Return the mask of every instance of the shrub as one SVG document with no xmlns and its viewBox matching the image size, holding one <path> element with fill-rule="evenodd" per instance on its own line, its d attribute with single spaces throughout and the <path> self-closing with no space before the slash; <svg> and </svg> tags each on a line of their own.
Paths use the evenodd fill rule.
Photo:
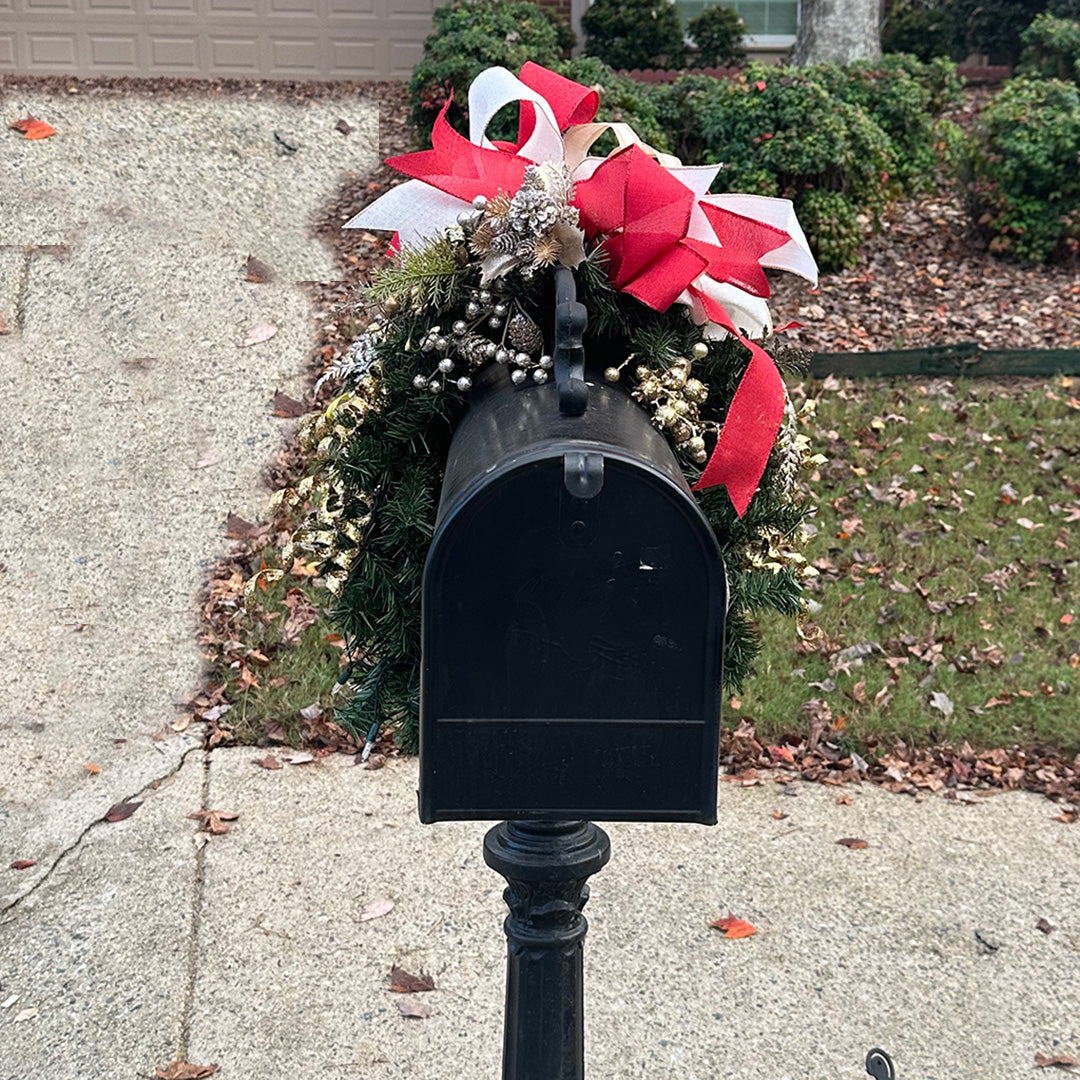
<svg viewBox="0 0 1080 1080">
<path fill-rule="evenodd" d="M 1030 261 L 1075 257 L 1080 244 L 1080 88 L 1064 81 L 1019 78 L 1011 80 L 981 115 L 979 127 L 973 135 L 969 155 L 969 207 L 991 251 Z"/>
<path fill-rule="evenodd" d="M 688 22 L 688 32 L 697 50 L 695 61 L 701 67 L 718 67 L 735 66 L 745 59 L 746 53 L 743 42 L 745 25 L 741 17 L 735 10 L 715 4 L 707 8 L 699 15 Z"/>
<path fill-rule="evenodd" d="M 813 70 L 813 77 L 839 99 L 863 108 L 885 133 L 893 144 L 892 175 L 905 193 L 919 193 L 932 189 L 936 171 L 943 158 L 952 158 L 959 144 L 959 133 L 953 124 L 934 119 L 947 103 L 954 103 L 959 99 L 961 85 L 951 61 L 941 59 L 927 65 L 910 56 L 889 55 L 876 62 L 860 61 L 847 66 L 821 65 Z"/>
<path fill-rule="evenodd" d="M 899 0 L 892 5 L 882 31 L 882 49 L 887 53 L 900 53 L 912 55 L 925 63 L 936 57 L 949 57 L 954 34 L 951 12 L 941 5 L 923 0 Z"/>
<path fill-rule="evenodd" d="M 645 69 L 663 67 L 682 67 L 685 62 L 685 48 L 679 14 L 672 0 L 595 0 L 583 13 L 581 22 L 585 37 L 585 52 L 616 69 Z"/>
<path fill-rule="evenodd" d="M 1046 8 L 1046 0 L 950 0 L 944 5 L 951 15 L 953 31 L 953 56 L 962 59 L 972 52 L 987 53 L 993 63 L 1015 64 L 1021 52 L 1020 35 L 1036 15 Z"/>
<path fill-rule="evenodd" d="M 487 67 L 501 65 L 515 72 L 528 60 L 554 68 L 574 44 L 574 36 L 568 26 L 551 11 L 524 0 L 453 0 L 447 4 L 436 7 L 433 14 L 434 30 L 425 42 L 424 57 L 414 70 L 410 83 L 410 95 L 413 102 L 412 119 L 422 139 L 428 138 L 437 115 L 452 92 L 455 99 L 447 117 L 458 130 L 466 132 L 468 88 L 474 78 Z"/>
<path fill-rule="evenodd" d="M 793 199 L 809 241 L 824 270 L 853 264 L 861 235 L 858 216 L 875 221 L 888 199 L 887 176 L 895 165 L 891 141 L 864 109 L 834 96 L 810 70 L 751 65 L 738 79 L 713 80 L 684 89 L 676 83 L 676 93 L 683 93 L 686 113 L 693 116 L 694 136 L 702 141 L 705 161 L 725 163 L 719 179 L 728 190 L 784 196 Z"/>
<path fill-rule="evenodd" d="M 1021 71 L 1035 75 L 1072 81 L 1080 83 L 1080 21 L 1057 17 L 1049 14 L 1039 14 L 1021 36 L 1026 47 L 1022 55 Z"/>
</svg>

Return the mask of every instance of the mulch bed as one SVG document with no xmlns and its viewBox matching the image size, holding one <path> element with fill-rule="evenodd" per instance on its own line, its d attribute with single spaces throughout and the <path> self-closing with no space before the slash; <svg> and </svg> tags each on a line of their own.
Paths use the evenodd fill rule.
<svg viewBox="0 0 1080 1080">
<path fill-rule="evenodd" d="M 956 192 L 899 204 L 892 209 L 883 229 L 865 243 L 856 269 L 823 276 L 816 291 L 790 276 L 775 282 L 773 310 L 778 322 L 794 318 L 806 324 L 791 337 L 804 347 L 826 351 L 867 351 L 974 340 L 989 348 L 1080 347 L 1080 285 L 1075 268 L 1031 267 L 990 258 L 967 222 Z M 1073 759 L 1051 748 L 1018 746 L 977 751 L 969 746 L 917 748 L 900 742 L 867 746 L 866 757 L 846 751 L 808 714 L 803 731 L 778 745 L 764 745 L 747 722 L 721 735 L 722 780 L 749 787 L 770 779 L 786 785 L 809 781 L 839 786 L 868 782 L 914 797 L 935 792 L 962 802 L 1002 790 L 1029 789 L 1066 804 L 1055 820 L 1075 823 L 1080 802 L 1080 753 Z M 357 329 L 349 301 L 370 270 L 385 257 L 387 238 L 358 230 L 342 231 L 342 223 L 402 178 L 383 164 L 370 173 L 348 177 L 314 224 L 316 233 L 334 251 L 343 277 L 334 282 L 309 283 L 319 340 L 311 361 L 311 381 L 348 348 Z M 279 520 L 262 528 L 254 538 L 238 539 L 234 552 L 217 568 L 204 598 L 204 644 L 211 649 L 236 638 L 235 583 L 263 543 L 286 524 Z M 407 94 L 400 83 L 365 85 L 364 96 L 379 103 L 381 158 L 411 149 Z M 324 717 L 308 726 L 308 744 L 313 753 L 358 752 L 358 743 Z M 304 461 L 291 445 L 267 475 L 273 489 L 294 482 L 303 475 Z M 195 716 L 208 718 L 211 746 L 223 737 L 213 722 L 215 707 L 222 703 L 222 687 L 209 685 L 192 704 Z M 985 98 L 984 90 L 968 97 L 968 123 Z M 397 753 L 384 735 L 377 749 L 384 755 Z M 329 400 L 334 388 L 325 387 L 319 401 Z M 306 405 L 319 405 L 310 393 Z"/>
</svg>

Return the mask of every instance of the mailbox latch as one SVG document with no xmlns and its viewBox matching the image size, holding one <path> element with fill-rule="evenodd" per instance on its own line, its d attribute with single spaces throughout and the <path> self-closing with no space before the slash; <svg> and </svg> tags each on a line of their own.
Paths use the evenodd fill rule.
<svg viewBox="0 0 1080 1080">
<path fill-rule="evenodd" d="M 566 452 L 563 457 L 564 473 L 564 484 L 570 495 L 578 499 L 586 500 L 591 499 L 601 491 L 604 481 L 604 462 L 602 453 L 592 452 Z"/>
<path fill-rule="evenodd" d="M 584 353 L 582 338 L 587 326 L 587 309 L 576 300 L 576 286 L 572 271 L 560 266 L 555 272 L 556 305 L 553 359 L 555 380 L 558 388 L 560 413 L 569 416 L 582 416 L 588 405 L 588 387 L 584 379 Z"/>
</svg>

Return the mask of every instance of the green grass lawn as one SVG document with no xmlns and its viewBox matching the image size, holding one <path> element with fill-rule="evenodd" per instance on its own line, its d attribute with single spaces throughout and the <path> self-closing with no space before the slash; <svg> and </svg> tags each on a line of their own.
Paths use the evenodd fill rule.
<svg viewBox="0 0 1080 1080">
<path fill-rule="evenodd" d="M 788 733 L 806 733 L 813 714 L 852 746 L 895 737 L 917 745 L 970 741 L 975 747 L 1019 743 L 1049 744 L 1072 754 L 1080 745 L 1080 381 L 1060 377 L 1052 381 L 1018 380 L 1013 384 L 972 381 L 919 383 L 910 380 L 809 383 L 793 390 L 820 400 L 812 433 L 816 450 L 827 458 L 811 488 L 818 507 L 806 555 L 820 574 L 807 591 L 811 612 L 802 642 L 783 618 L 761 619 L 763 648 L 745 693 L 725 710 L 725 724 L 752 717 L 760 734 L 775 741 Z"/>
<path fill-rule="evenodd" d="M 763 649 L 740 701 L 725 706 L 724 724 L 731 727 L 748 717 L 767 741 L 808 733 L 812 716 L 833 741 L 854 748 L 899 738 L 915 745 L 970 742 L 975 748 L 1020 743 L 1048 744 L 1071 755 L 1080 747 L 1080 378 L 1008 383 L 891 381 L 805 383 L 792 389 L 795 399 L 808 395 L 820 402 L 811 429 L 815 451 L 827 457 L 811 487 L 818 508 L 806 556 L 819 572 L 806 593 L 812 609 L 801 640 L 791 619 L 762 618 Z M 232 707 L 222 721 L 240 743 L 270 737 L 296 744 L 313 730 L 300 709 L 332 716 L 331 691 L 341 663 L 340 641 L 320 616 L 330 597 L 309 577 L 290 577 L 255 592 L 255 612 L 245 615 L 239 600 L 244 576 L 276 558 L 272 546 L 256 555 L 247 572 L 222 583 L 216 674 Z"/>
</svg>

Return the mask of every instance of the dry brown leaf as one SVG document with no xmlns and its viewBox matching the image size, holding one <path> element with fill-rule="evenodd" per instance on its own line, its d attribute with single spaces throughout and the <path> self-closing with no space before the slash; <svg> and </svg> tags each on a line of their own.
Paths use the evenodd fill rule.
<svg viewBox="0 0 1080 1080">
<path fill-rule="evenodd" d="M 414 975 L 406 970 L 395 965 L 391 967 L 390 978 L 390 990 L 399 993 L 409 993 L 431 991 L 435 989 L 434 979 L 431 975 L 423 972 L 419 975 Z"/>
<path fill-rule="evenodd" d="M 266 526 L 262 526 L 248 521 L 239 515 L 230 512 L 227 516 L 226 523 L 226 536 L 232 539 L 249 540 L 266 530 Z"/>
<path fill-rule="evenodd" d="M 98 775 L 101 771 L 101 767 L 93 763 L 86 763 L 83 767 L 89 775 Z"/>
<path fill-rule="evenodd" d="M 261 759 L 253 759 L 254 763 L 264 769 L 269 770 L 279 770 L 283 768 L 282 763 L 272 755 L 268 755 Z"/>
<path fill-rule="evenodd" d="M 861 850 L 869 847 L 868 841 L 859 838 L 849 837 L 838 839 L 837 844 L 844 846 L 852 850 Z"/>
<path fill-rule="evenodd" d="M 783 820 L 789 817 L 789 814 L 782 812 L 778 809 L 774 809 L 772 816 L 775 820 Z"/>
<path fill-rule="evenodd" d="M 142 801 L 131 801 L 118 803 L 109 808 L 104 817 L 105 820 L 111 823 L 119 822 L 131 817 L 142 804 Z"/>
<path fill-rule="evenodd" d="M 37 863 L 33 860 L 29 860 L 24 859 L 20 860 L 17 860 L 11 863 L 9 868 L 15 870 L 21 870 L 33 867 Z"/>
<path fill-rule="evenodd" d="M 297 418 L 304 415 L 311 410 L 303 403 L 298 401 L 281 391 L 277 391 L 274 396 L 273 405 L 273 416 L 285 418 Z"/>
<path fill-rule="evenodd" d="M 1073 1057 L 1066 1055 L 1057 1055 L 1051 1056 L 1038 1052 L 1035 1055 L 1035 1063 L 1037 1067 L 1044 1068 L 1052 1067 L 1071 1068 L 1075 1068 L 1080 1067 L 1080 1061 Z"/>
<path fill-rule="evenodd" d="M 1036 929 L 1047 935 L 1048 935 L 1056 928 L 1051 924 L 1043 917 L 1041 917 L 1036 924 Z"/>
<path fill-rule="evenodd" d="M 9 323 L 5 319 L 1 313 L 0 315 L 0 336 L 7 335 L 12 333 L 12 329 Z"/>
<path fill-rule="evenodd" d="M 246 280 L 256 283 L 267 283 L 274 280 L 275 274 L 272 268 L 267 264 L 254 256 L 249 254 L 246 264 Z"/>
<path fill-rule="evenodd" d="M 740 939 L 752 936 L 758 932 L 753 925 L 743 920 L 737 918 L 729 911 L 728 916 L 719 918 L 711 922 L 710 927 L 723 931 L 726 938 L 733 939 Z"/>
<path fill-rule="evenodd" d="M 1051 820 L 1066 824 L 1075 824 L 1080 816 L 1080 811 L 1074 809 L 1072 810 L 1065 810 L 1060 814 L 1052 817 Z"/>
<path fill-rule="evenodd" d="M 194 1065 L 177 1059 L 164 1068 L 158 1067 L 155 1071 L 155 1076 L 160 1080 L 201 1080 L 212 1075 L 218 1068 L 218 1064 L 204 1065 Z"/>
<path fill-rule="evenodd" d="M 284 761 L 293 765 L 301 765 L 310 763 L 315 761 L 315 756 L 307 752 L 297 752 L 284 755 Z"/>
</svg>

